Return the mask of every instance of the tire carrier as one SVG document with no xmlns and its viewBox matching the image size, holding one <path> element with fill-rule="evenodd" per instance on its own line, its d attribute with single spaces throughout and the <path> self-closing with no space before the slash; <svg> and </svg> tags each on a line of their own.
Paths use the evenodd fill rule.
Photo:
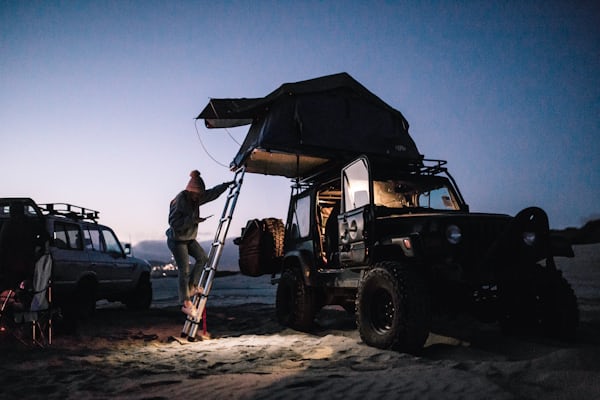
<svg viewBox="0 0 600 400">
<path fill-rule="evenodd" d="M 200 292 L 193 297 L 192 301 L 197 310 L 196 317 L 188 316 L 184 324 L 181 336 L 191 342 L 195 341 L 196 336 L 200 323 L 205 312 L 206 303 L 210 292 L 217 268 L 222 252 L 226 237 L 232 218 L 243 181 L 243 177 L 246 169 L 243 167 L 236 171 L 234 180 L 229 189 L 222 215 L 214 237 L 206 264 L 205 264 L 199 280 L 196 285 Z"/>
</svg>

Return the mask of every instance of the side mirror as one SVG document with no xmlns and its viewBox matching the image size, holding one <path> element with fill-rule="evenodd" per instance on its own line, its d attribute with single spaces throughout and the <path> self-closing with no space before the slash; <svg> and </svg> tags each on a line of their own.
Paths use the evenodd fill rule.
<svg viewBox="0 0 600 400">
<path fill-rule="evenodd" d="M 124 246 L 124 251 L 126 256 L 128 256 L 132 255 L 132 251 L 131 244 L 129 243 L 125 243 Z"/>
</svg>

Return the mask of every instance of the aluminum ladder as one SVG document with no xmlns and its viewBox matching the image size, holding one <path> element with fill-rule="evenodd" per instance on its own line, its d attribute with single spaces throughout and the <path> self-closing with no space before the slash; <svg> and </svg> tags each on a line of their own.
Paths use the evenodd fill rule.
<svg viewBox="0 0 600 400">
<path fill-rule="evenodd" d="M 191 299 L 197 311 L 195 317 L 188 316 L 185 322 L 181 335 L 182 339 L 186 337 L 188 341 L 195 341 L 197 332 L 205 310 L 206 304 L 212 285 L 228 231 L 232 218 L 243 181 L 243 177 L 245 172 L 245 166 L 236 171 L 234 180 L 229 189 L 222 215 L 219 222 L 210 250 L 208 258 L 205 264 L 201 275 L 196 285 L 200 292 Z"/>
</svg>

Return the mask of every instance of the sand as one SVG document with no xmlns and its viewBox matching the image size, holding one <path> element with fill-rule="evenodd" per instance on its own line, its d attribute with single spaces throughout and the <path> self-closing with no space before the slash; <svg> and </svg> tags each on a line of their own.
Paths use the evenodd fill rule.
<svg viewBox="0 0 600 400">
<path fill-rule="evenodd" d="M 119 307 L 106 307 L 98 310 L 94 318 L 80 325 L 75 335 L 56 334 L 52 345 L 42 349 L 15 345 L 1 347 L 2 362 L 0 366 L 1 398 L 94 399 L 122 398 L 133 399 L 372 399 L 600 399 L 600 244 L 575 246 L 577 258 L 558 261 L 579 297 L 581 321 L 577 342 L 566 343 L 528 335 L 503 336 L 496 324 L 483 324 L 464 317 L 445 322 L 439 332 L 431 333 L 422 355 L 416 356 L 372 348 L 362 344 L 351 315 L 336 307 L 325 308 L 318 316 L 318 327 L 314 332 L 304 333 L 282 328 L 274 319 L 274 304 L 254 303 L 222 306 L 209 302 L 207 321 L 211 339 L 191 343 L 179 338 L 184 318 L 176 306 L 155 306 L 148 311 L 135 313 Z"/>
</svg>

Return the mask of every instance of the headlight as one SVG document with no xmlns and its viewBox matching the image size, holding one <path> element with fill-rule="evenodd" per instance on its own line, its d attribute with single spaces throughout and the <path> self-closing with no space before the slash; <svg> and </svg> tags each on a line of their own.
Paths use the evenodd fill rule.
<svg viewBox="0 0 600 400">
<path fill-rule="evenodd" d="M 451 225 L 447 227 L 446 232 L 446 237 L 449 243 L 453 244 L 457 244 L 461 241 L 462 237 L 462 233 L 459 227 L 455 225 Z"/>
<path fill-rule="evenodd" d="M 523 240 L 525 244 L 529 246 L 533 246 L 535 244 L 536 238 L 536 233 L 534 232 L 523 232 L 522 237 Z"/>
</svg>

